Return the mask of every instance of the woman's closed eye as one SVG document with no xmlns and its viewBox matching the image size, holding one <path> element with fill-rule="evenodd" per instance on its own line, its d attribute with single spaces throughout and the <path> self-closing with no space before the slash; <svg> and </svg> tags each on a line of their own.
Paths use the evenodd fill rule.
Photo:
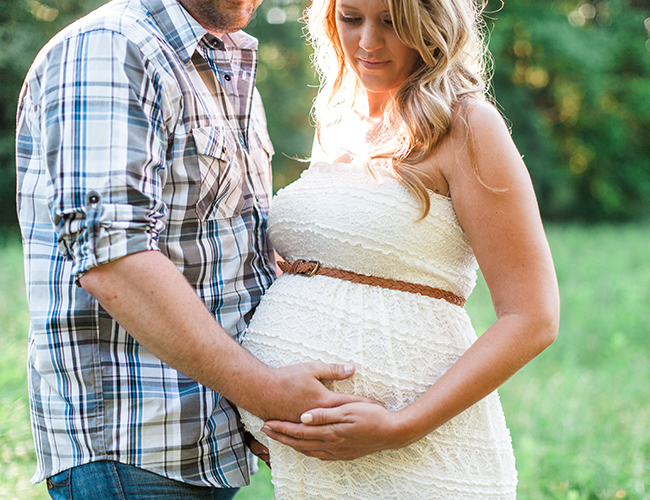
<svg viewBox="0 0 650 500">
<path fill-rule="evenodd" d="M 344 23 L 357 23 L 361 21 L 361 18 L 358 16 L 350 15 L 346 15 L 341 13 L 340 15 L 339 13 L 339 20 Z"/>
</svg>

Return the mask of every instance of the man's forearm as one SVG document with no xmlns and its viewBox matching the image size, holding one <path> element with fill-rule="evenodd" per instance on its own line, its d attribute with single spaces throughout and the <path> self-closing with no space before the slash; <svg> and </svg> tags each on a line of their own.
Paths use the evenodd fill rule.
<svg viewBox="0 0 650 500">
<path fill-rule="evenodd" d="M 223 330 L 182 274 L 168 258 L 156 251 L 147 251 L 130 255 L 92 269 L 80 278 L 80 283 L 125 330 L 154 355 L 169 365 L 202 384 L 218 392 L 237 405 L 264 419 L 277 419 L 299 421 L 301 413 L 315 407 L 331 407 L 362 399 L 356 396 L 334 393 L 326 389 L 319 380 L 348 378 L 352 372 L 345 372 L 343 365 L 296 364 L 277 370 L 266 367 L 247 352 Z"/>
<path fill-rule="evenodd" d="M 130 255 L 93 269 L 80 278 L 80 283 L 85 290 L 95 297 L 106 311 L 141 344 L 161 360 L 193 379 L 215 390 L 236 404 L 259 414 L 261 409 L 256 404 L 260 399 L 260 391 L 271 389 L 262 381 L 269 380 L 271 371 L 238 345 L 221 327 L 177 268 L 163 255 L 155 250 Z"/>
</svg>

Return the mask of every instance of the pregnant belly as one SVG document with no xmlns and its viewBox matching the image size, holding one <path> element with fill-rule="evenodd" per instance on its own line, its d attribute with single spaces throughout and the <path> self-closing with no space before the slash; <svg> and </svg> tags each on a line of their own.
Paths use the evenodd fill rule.
<svg viewBox="0 0 650 500">
<path fill-rule="evenodd" d="M 320 276 L 308 277 L 284 274 L 280 277 L 267 292 L 252 319 L 243 342 L 244 347 L 269 367 L 279 367 L 302 362 L 353 363 L 356 367 L 356 372 L 352 379 L 330 383 L 333 390 L 356 393 L 382 402 L 390 409 L 398 409 L 415 400 L 449 368 L 476 338 L 464 309 L 440 300 L 409 293 L 383 289 Z"/>
</svg>

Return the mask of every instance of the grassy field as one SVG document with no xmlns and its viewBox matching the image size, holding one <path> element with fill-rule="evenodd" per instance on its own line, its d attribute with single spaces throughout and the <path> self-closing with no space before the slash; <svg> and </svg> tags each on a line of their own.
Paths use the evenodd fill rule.
<svg viewBox="0 0 650 500">
<path fill-rule="evenodd" d="M 507 418 L 512 433 L 520 479 L 518 499 L 523 500 L 552 499 L 581 500 L 604 499 L 650 499 L 650 225 L 632 226 L 553 226 L 548 229 L 562 295 L 562 319 L 559 339 L 549 349 L 510 380 L 500 391 Z M 33 486 L 29 483 L 35 460 L 29 425 L 25 365 L 28 318 L 23 283 L 21 253 L 16 235 L 0 238 L 0 499 L 49 499 L 43 485 Z M 478 332 L 484 331 L 493 319 L 487 290 L 481 281 L 467 306 Z M 237 495 L 237 500 L 263 500 L 273 498 L 267 468 L 253 478 L 253 484 Z"/>
</svg>

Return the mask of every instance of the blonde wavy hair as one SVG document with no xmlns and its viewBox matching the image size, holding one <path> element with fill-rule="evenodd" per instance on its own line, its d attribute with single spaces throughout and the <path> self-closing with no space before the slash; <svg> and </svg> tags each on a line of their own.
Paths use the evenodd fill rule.
<svg viewBox="0 0 650 500">
<path fill-rule="evenodd" d="M 414 194 L 421 208 L 421 219 L 427 214 L 430 208 L 430 199 L 427 189 L 421 179 L 423 173 L 414 166 L 427 158 L 450 130 L 454 108 L 468 96 L 486 99 L 488 76 L 487 71 L 489 56 L 484 36 L 485 28 L 481 15 L 488 0 L 387 0 L 396 34 L 405 45 L 419 51 L 420 61 L 414 72 L 399 88 L 385 110 L 381 134 L 382 146 L 373 154 L 373 158 L 389 158 L 396 177 Z M 321 86 L 313 108 L 313 116 L 318 126 L 319 138 L 321 126 L 329 113 L 343 105 L 348 109 L 363 95 L 357 77 L 347 65 L 336 26 L 336 0 L 315 0 L 305 13 L 309 39 L 314 48 L 314 64 L 320 76 Z M 481 182 L 470 146 L 470 160 L 475 174 Z M 470 129 L 466 126 L 468 146 L 472 142 Z"/>
</svg>

